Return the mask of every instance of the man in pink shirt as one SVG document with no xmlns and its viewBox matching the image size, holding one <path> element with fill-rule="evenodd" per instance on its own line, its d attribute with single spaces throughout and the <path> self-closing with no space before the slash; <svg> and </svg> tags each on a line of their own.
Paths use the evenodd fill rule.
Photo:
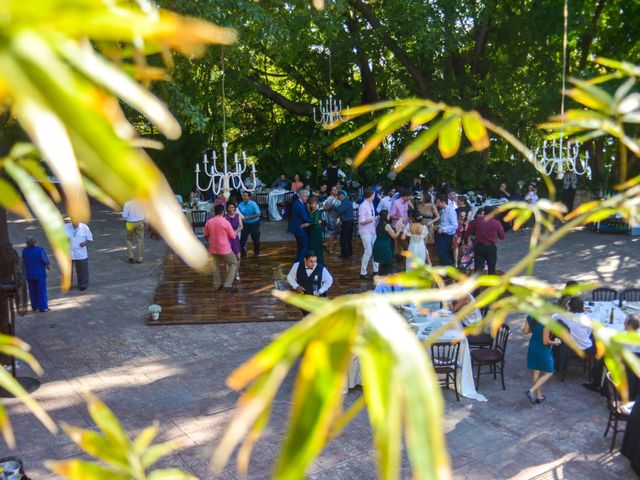
<svg viewBox="0 0 640 480">
<path fill-rule="evenodd" d="M 364 200 L 360 205 L 358 209 L 358 214 L 359 232 L 364 248 L 361 264 L 360 278 L 370 280 L 367 269 L 370 258 L 371 260 L 373 245 L 376 238 L 376 221 L 375 210 L 373 204 L 373 200 L 375 196 L 375 191 L 371 188 L 364 189 Z M 372 263 L 373 271 L 373 275 L 377 274 L 379 265 L 374 260 Z"/>
<path fill-rule="evenodd" d="M 207 237 L 209 245 L 209 251 L 212 256 L 214 269 L 213 278 L 214 288 L 218 289 L 222 288 L 225 291 L 234 291 L 233 282 L 236 276 L 238 263 L 237 257 L 232 251 L 230 239 L 236 239 L 236 233 L 229 221 L 224 218 L 225 208 L 221 203 L 214 207 L 214 217 L 207 221 L 204 228 L 204 236 Z M 221 285 L 220 272 L 220 263 L 224 263 L 228 265 L 228 272 L 223 286 Z"/>
<path fill-rule="evenodd" d="M 400 196 L 392 204 L 389 213 L 389 218 L 391 219 L 392 227 L 397 230 L 399 221 L 402 221 L 403 229 L 409 222 L 409 217 L 408 213 L 410 206 L 413 210 L 413 206 L 410 202 L 411 198 L 411 192 L 406 190 L 400 191 Z M 398 257 L 402 251 L 406 249 L 406 241 L 403 242 L 399 236 L 398 238 L 394 240 L 394 252 Z"/>
</svg>

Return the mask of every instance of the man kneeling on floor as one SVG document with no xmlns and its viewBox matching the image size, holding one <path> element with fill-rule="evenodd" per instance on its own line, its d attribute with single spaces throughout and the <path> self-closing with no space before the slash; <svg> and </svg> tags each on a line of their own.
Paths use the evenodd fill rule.
<svg viewBox="0 0 640 480">
<path fill-rule="evenodd" d="M 316 253 L 309 249 L 306 253 L 302 262 L 295 262 L 287 276 L 287 280 L 290 286 L 299 293 L 318 296 L 326 296 L 326 293 L 333 283 L 333 279 L 325 266 L 318 263 Z"/>
</svg>

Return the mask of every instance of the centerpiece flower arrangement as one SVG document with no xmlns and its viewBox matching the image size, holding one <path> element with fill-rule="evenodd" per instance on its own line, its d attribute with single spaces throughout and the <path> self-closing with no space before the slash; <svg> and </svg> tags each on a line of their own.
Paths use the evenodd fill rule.
<svg viewBox="0 0 640 480">
<path fill-rule="evenodd" d="M 162 311 L 162 307 L 157 304 L 153 304 L 148 307 L 148 313 L 152 315 L 151 316 L 152 320 L 158 320 L 159 318 L 160 312 Z"/>
</svg>

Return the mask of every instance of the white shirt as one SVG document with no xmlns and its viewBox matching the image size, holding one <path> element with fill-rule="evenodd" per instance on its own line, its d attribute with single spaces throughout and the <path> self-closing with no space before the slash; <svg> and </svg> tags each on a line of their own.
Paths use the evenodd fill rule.
<svg viewBox="0 0 640 480">
<path fill-rule="evenodd" d="M 337 173 L 339 177 L 346 178 L 346 174 L 340 169 L 339 168 Z M 326 168 L 323 172 L 323 175 L 326 176 L 327 174 L 327 170 Z"/>
<path fill-rule="evenodd" d="M 538 195 L 534 192 L 528 192 L 523 199 L 532 205 L 535 205 L 539 199 Z"/>
<path fill-rule="evenodd" d="M 321 286 L 317 293 L 321 295 L 327 292 L 332 285 L 333 279 L 329 272 L 327 268 L 323 266 L 322 271 Z M 299 262 L 295 262 L 287 276 L 287 280 L 291 287 L 294 289 L 298 288 L 299 284 L 297 282 L 297 271 L 299 267 Z M 305 268 L 306 275 L 309 277 L 315 269 L 315 265 L 313 269 Z"/>
<path fill-rule="evenodd" d="M 385 210 L 390 211 L 393 199 L 393 198 L 389 196 L 386 196 L 382 198 L 377 207 L 377 213 L 379 213 L 383 210 Z"/>
<path fill-rule="evenodd" d="M 570 333 L 578 347 L 583 350 L 590 348 L 593 344 L 591 338 L 591 328 L 578 321 L 568 318 L 563 317 L 557 314 L 551 315 L 555 320 L 562 321 L 569 329 Z M 585 314 L 575 314 L 579 317 L 584 316 L 589 321 Z"/>
<path fill-rule="evenodd" d="M 447 207 L 443 210 L 443 216 L 441 225 L 442 227 L 442 232 L 449 235 L 454 235 L 458 228 L 458 216 L 456 212 L 456 209 L 453 203 L 448 203 Z"/>
<path fill-rule="evenodd" d="M 145 216 L 143 208 L 141 203 L 137 200 L 130 200 L 125 203 L 123 209 L 122 216 L 126 221 L 131 222 L 139 222 L 145 220 Z"/>
<path fill-rule="evenodd" d="M 65 234 L 69 237 L 71 245 L 71 256 L 72 260 L 83 260 L 88 258 L 87 246 L 81 247 L 80 244 L 89 241 L 93 241 L 92 233 L 87 225 L 83 223 L 78 224 L 77 228 L 74 228 L 71 223 L 65 223 L 64 228 Z"/>
</svg>

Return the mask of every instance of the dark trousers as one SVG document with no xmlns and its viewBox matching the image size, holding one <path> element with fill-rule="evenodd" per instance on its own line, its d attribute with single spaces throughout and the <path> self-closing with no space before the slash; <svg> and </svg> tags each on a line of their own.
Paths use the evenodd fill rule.
<svg viewBox="0 0 640 480">
<path fill-rule="evenodd" d="M 260 251 L 260 222 L 247 223 L 244 223 L 240 238 L 241 246 L 241 253 L 243 256 L 246 255 L 246 245 L 250 236 L 253 243 L 254 251 L 254 255 L 259 255 Z"/>
<path fill-rule="evenodd" d="M 81 260 L 73 260 L 72 262 L 74 267 L 76 271 L 78 288 L 83 290 L 88 287 L 89 279 L 88 259 Z"/>
<path fill-rule="evenodd" d="M 438 253 L 440 260 L 441 265 L 446 266 L 453 265 L 453 261 L 451 249 L 452 240 L 454 235 L 450 235 L 445 233 L 440 233 L 438 236 Z"/>
<path fill-rule="evenodd" d="M 560 372 L 561 372 L 567 369 L 573 350 L 566 343 L 562 342 L 558 347 L 554 347 L 552 351 L 554 357 L 555 369 Z M 587 349 L 583 350 L 583 353 L 587 356 L 591 356 L 595 355 L 595 344 L 591 344 L 593 345 Z M 593 336 L 592 339 L 593 342 Z"/>
<path fill-rule="evenodd" d="M 573 210 L 575 197 L 576 193 L 576 190 L 572 188 L 568 188 L 570 189 L 563 189 L 562 192 L 563 202 L 567 207 L 569 211 Z"/>
<path fill-rule="evenodd" d="M 474 264 L 476 273 L 481 274 L 484 268 L 485 261 L 488 266 L 488 273 L 491 275 L 495 274 L 496 270 L 497 256 L 497 246 L 493 244 L 476 244 L 474 248 Z"/>
<path fill-rule="evenodd" d="M 303 234 L 295 234 L 296 243 L 297 248 L 296 253 L 296 262 L 301 262 L 304 260 L 304 256 L 307 252 L 308 248 L 308 235 L 305 231 Z"/>
<path fill-rule="evenodd" d="M 32 310 L 48 310 L 48 301 L 46 285 L 46 277 L 36 279 L 28 279 L 28 285 L 29 295 L 31 302 Z"/>
<path fill-rule="evenodd" d="M 354 225 L 353 221 L 344 221 L 341 223 L 340 234 L 340 247 L 341 251 L 340 256 L 342 258 L 350 258 L 353 252 L 352 241 Z"/>
<path fill-rule="evenodd" d="M 393 263 L 380 263 L 379 265 L 379 269 L 378 273 L 383 276 L 386 275 L 393 273 L 393 269 L 394 265 Z"/>
</svg>

